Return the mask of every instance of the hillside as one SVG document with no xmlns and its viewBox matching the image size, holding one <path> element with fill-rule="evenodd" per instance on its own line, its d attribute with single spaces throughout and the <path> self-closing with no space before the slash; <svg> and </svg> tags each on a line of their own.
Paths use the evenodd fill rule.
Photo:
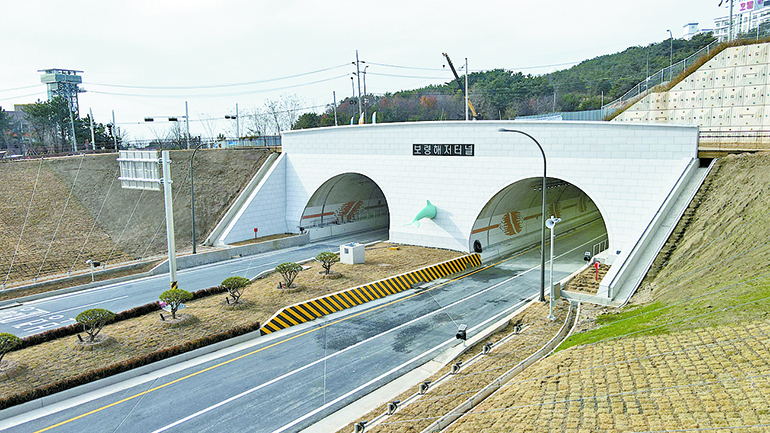
<svg viewBox="0 0 770 433">
<path fill-rule="evenodd" d="M 644 46 L 629 47 L 624 51 L 588 59 L 570 68 L 543 75 L 530 75 L 501 68 L 479 72 L 472 72 L 469 76 L 470 98 L 482 119 L 512 119 L 518 116 L 547 113 L 553 111 L 571 111 L 597 109 L 601 107 L 602 100 L 607 103 L 621 96 L 647 76 L 669 65 L 672 59 L 675 63 L 690 56 L 714 40 L 710 34 L 700 34 L 690 40 L 682 39 L 666 40 Z M 365 95 L 368 115 L 367 122 L 371 122 L 371 113 L 376 111 L 378 123 L 414 121 L 455 120 L 464 119 L 464 101 L 458 85 L 454 80 L 442 84 L 378 95 Z M 330 107 L 324 114 L 304 113 L 292 129 L 301 129 L 334 125 L 334 110 Z M 337 109 L 340 124 L 348 124 L 351 118 L 358 118 L 358 108 L 353 98 L 345 98 L 339 102 Z"/>
<path fill-rule="evenodd" d="M 733 431 L 765 431 L 770 425 L 770 410 L 766 404 L 770 389 L 770 255 L 770 221 L 765 214 L 770 204 L 770 154 L 730 156 L 719 162 L 677 228 L 675 237 L 628 307 L 616 311 L 587 307 L 588 318 L 600 313 L 593 324 L 582 322 L 581 327 L 594 329 L 574 334 L 558 352 L 527 370 L 447 431 L 457 432 L 486 431 L 542 431 L 545 425 L 549 431 L 671 431 L 709 430 L 720 427 Z"/>
<path fill-rule="evenodd" d="M 9 285 L 38 278 L 85 269 L 87 259 L 105 261 L 111 265 L 133 259 L 146 258 L 167 253 L 163 193 L 122 189 L 118 180 L 117 154 L 101 154 L 37 160 L 0 164 L 0 202 L 8 204 L 0 208 L 0 280 Z M 196 236 L 199 243 L 203 241 L 232 201 L 266 159 L 270 151 L 263 149 L 239 149 L 235 150 L 200 150 L 195 157 Z M 176 243 L 178 252 L 191 248 L 190 151 L 171 151 Z"/>
</svg>

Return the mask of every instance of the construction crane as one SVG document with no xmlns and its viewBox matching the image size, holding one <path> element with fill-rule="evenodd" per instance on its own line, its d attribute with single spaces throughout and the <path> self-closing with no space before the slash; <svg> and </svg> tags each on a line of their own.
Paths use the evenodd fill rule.
<svg viewBox="0 0 770 433">
<path fill-rule="evenodd" d="M 447 53 L 442 53 L 446 59 L 453 73 L 460 88 L 464 95 L 467 95 L 466 90 L 461 79 L 455 69 L 452 62 Z M 475 121 L 478 117 L 477 113 L 474 108 L 469 98 L 467 98 L 468 107 L 472 113 L 473 118 Z M 466 75 L 468 72 L 466 70 Z"/>
</svg>

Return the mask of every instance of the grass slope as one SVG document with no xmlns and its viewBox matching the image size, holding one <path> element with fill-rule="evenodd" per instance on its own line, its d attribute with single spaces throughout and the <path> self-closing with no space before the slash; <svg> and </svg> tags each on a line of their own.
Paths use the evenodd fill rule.
<svg viewBox="0 0 770 433">
<path fill-rule="evenodd" d="M 529 369 L 448 431 L 637 431 L 744 427 L 740 430 L 759 431 L 770 426 L 770 412 L 766 403 L 770 390 L 770 280 L 770 219 L 766 218 L 770 202 L 770 154 L 728 156 L 711 172 L 706 193 L 697 196 L 677 230 L 682 235 L 661 255 L 667 259 L 657 263 L 628 307 L 612 312 L 600 307 L 593 329 L 577 333 L 560 347 L 560 351 Z"/>
</svg>

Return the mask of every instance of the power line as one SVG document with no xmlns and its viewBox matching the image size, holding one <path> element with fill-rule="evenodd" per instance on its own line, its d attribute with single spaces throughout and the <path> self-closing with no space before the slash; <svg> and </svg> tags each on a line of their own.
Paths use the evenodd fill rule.
<svg viewBox="0 0 770 433">
<path fill-rule="evenodd" d="M 282 90 L 311 85 L 334 80 L 346 77 L 349 75 L 346 74 L 315 81 L 293 85 L 257 90 L 232 93 L 209 94 L 197 95 L 184 94 L 176 95 L 141 94 L 122 93 L 97 91 L 91 90 L 89 93 L 101 94 L 115 96 L 144 97 L 151 98 L 203 98 L 226 97 L 240 96 L 254 94 L 264 93 L 273 91 Z"/>
<path fill-rule="evenodd" d="M 35 85 L 25 86 L 21 87 L 5 89 L 0 89 L 0 92 L 4 92 L 11 91 L 26 89 L 39 87 L 40 85 L 41 84 L 37 84 Z"/>
<path fill-rule="evenodd" d="M 101 83 L 85 83 L 83 84 L 110 87 L 137 89 L 162 90 L 180 90 L 203 89 L 221 88 L 243 86 L 258 84 L 296 78 L 336 69 L 348 66 L 348 63 L 344 64 L 303 73 L 287 76 L 249 82 L 214 85 L 188 86 L 137 86 Z"/>
</svg>

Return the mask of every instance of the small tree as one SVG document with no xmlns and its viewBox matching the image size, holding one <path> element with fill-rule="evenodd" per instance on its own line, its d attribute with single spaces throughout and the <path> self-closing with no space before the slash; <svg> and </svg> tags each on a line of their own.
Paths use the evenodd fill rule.
<svg viewBox="0 0 770 433">
<path fill-rule="evenodd" d="M 176 313 L 178 309 L 182 304 L 182 303 L 192 299 L 193 298 L 193 294 L 187 291 L 180 289 L 176 288 L 165 291 L 161 294 L 159 298 L 163 302 L 170 308 L 172 315 L 172 319 L 176 319 Z"/>
<path fill-rule="evenodd" d="M 314 258 L 318 261 L 321 262 L 322 266 L 325 270 L 325 274 L 328 275 L 330 272 L 331 266 L 335 263 L 341 261 L 338 255 L 334 253 L 330 252 L 323 252 L 318 255 Z"/>
<path fill-rule="evenodd" d="M 226 279 L 220 285 L 227 290 L 234 301 L 237 304 L 244 291 L 246 287 L 250 282 L 250 280 L 246 278 L 238 276 L 234 276 Z"/>
<path fill-rule="evenodd" d="M 4 355 L 16 349 L 21 343 L 21 339 L 13 334 L 7 333 L 0 333 L 0 363 Z"/>
<path fill-rule="evenodd" d="M 287 262 L 276 266 L 275 270 L 280 273 L 283 277 L 287 288 L 290 288 L 299 272 L 302 270 L 302 266 L 296 263 L 292 262 Z"/>
<path fill-rule="evenodd" d="M 89 335 L 89 343 L 93 342 L 98 334 L 105 325 L 115 317 L 115 314 L 108 310 L 104 309 L 90 309 L 82 312 L 76 316 L 76 321 L 84 327 L 84 331 Z"/>
</svg>

